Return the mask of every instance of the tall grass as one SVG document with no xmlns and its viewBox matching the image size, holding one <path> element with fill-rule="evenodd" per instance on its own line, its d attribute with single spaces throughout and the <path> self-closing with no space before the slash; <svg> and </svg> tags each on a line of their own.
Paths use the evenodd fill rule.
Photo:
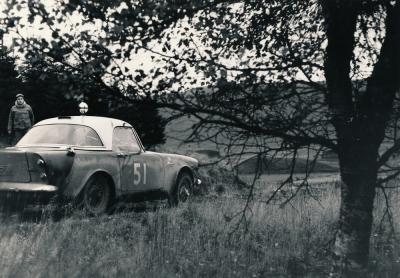
<svg viewBox="0 0 400 278">
<path fill-rule="evenodd" d="M 37 223 L 30 221 L 6 220 L 0 227 L 0 277 L 285 277 L 291 275 L 304 275 L 308 277 L 326 277 L 329 273 L 329 248 L 332 242 L 339 203 L 339 197 L 336 189 L 330 188 L 324 192 L 319 201 L 300 196 L 285 207 L 254 202 L 246 215 L 249 221 L 248 232 L 244 232 L 243 225 L 237 226 L 239 217 L 231 217 L 243 208 L 245 201 L 236 194 L 228 192 L 219 197 L 209 196 L 173 209 L 164 208 L 154 211 L 120 213 L 109 217 L 89 218 L 78 215 L 55 222 L 49 221 Z M 393 241 L 383 243 L 379 241 L 389 235 L 386 229 L 372 239 L 372 257 L 373 275 L 391 275 L 396 272 L 399 244 Z M 392 213 L 397 227 L 400 219 L 399 207 L 394 207 Z M 382 200 L 380 195 L 376 216 L 377 220 L 382 214 Z M 373 233 L 377 232 L 378 220 Z M 386 244 L 392 244 L 390 248 Z"/>
</svg>

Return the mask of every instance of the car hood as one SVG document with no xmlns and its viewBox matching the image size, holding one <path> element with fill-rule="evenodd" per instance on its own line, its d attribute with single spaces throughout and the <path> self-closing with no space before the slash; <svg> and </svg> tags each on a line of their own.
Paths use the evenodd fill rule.
<svg viewBox="0 0 400 278">
<path fill-rule="evenodd" d="M 167 160 L 169 159 L 169 160 L 187 163 L 190 167 L 197 168 L 199 163 L 197 159 L 187 156 L 175 154 L 165 153 L 160 153 L 146 151 L 149 153 L 156 154 Z"/>
</svg>

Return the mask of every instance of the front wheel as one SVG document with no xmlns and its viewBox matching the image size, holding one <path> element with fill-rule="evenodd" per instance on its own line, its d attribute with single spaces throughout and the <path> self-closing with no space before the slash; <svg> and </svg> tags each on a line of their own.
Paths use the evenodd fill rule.
<svg viewBox="0 0 400 278">
<path fill-rule="evenodd" d="M 108 213 L 110 208 L 112 204 L 112 195 L 111 188 L 107 179 L 103 176 L 94 176 L 89 180 L 84 189 L 83 196 L 83 202 L 84 208 L 89 214 L 97 216 L 102 215 Z"/>
<path fill-rule="evenodd" d="M 183 203 L 188 201 L 192 195 L 193 193 L 193 180 L 190 174 L 186 172 L 185 172 L 181 174 L 180 174 L 177 181 L 176 185 L 172 192 L 169 195 L 169 204 L 172 206 L 176 206 L 180 203 Z"/>
</svg>

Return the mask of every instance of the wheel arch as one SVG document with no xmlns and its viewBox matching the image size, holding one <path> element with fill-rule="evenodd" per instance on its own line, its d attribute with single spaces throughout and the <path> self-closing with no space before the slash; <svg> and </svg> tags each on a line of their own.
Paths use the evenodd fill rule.
<svg viewBox="0 0 400 278">
<path fill-rule="evenodd" d="M 101 176 L 106 178 L 111 190 L 111 198 L 115 199 L 116 197 L 116 188 L 115 183 L 111 175 L 107 172 L 103 170 L 99 170 L 95 172 L 88 176 L 81 187 L 79 194 L 78 193 L 79 198 L 82 198 L 82 195 L 88 182 L 92 179 L 98 176 Z"/>
<path fill-rule="evenodd" d="M 176 175 L 173 187 L 173 190 L 176 190 L 176 187 L 180 177 L 182 174 L 187 173 L 191 176 L 192 180 L 194 180 L 194 174 L 192 169 L 188 166 L 183 166 L 177 173 L 177 175 Z"/>
</svg>

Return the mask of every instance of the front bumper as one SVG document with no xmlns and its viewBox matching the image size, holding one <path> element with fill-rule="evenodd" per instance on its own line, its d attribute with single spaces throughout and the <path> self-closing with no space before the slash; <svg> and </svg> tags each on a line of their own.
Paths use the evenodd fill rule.
<svg viewBox="0 0 400 278">
<path fill-rule="evenodd" d="M 201 194 L 205 193 L 205 188 L 203 184 L 202 186 L 202 181 L 199 174 L 198 169 L 193 169 L 193 191 L 194 195 L 203 195 Z"/>
<path fill-rule="evenodd" d="M 57 186 L 35 183 L 20 183 L 0 182 L 0 208 L 5 209 L 22 209 L 32 205 L 48 205 L 57 193 Z"/>
<path fill-rule="evenodd" d="M 192 168 L 193 178 L 193 182 L 195 186 L 200 186 L 202 183 L 199 173 L 198 168 L 194 168 L 193 170 Z"/>
</svg>

